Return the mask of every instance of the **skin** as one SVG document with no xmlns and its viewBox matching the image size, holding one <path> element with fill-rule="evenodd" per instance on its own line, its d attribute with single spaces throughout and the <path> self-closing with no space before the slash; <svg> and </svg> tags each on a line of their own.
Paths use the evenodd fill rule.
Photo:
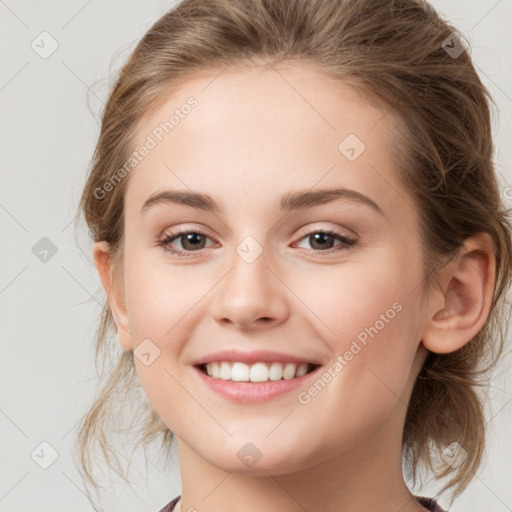
<svg viewBox="0 0 512 512">
<path fill-rule="evenodd" d="M 182 482 L 181 510 L 220 512 L 239 510 L 294 512 L 304 511 L 424 511 L 408 489 L 402 475 L 401 438 L 407 405 L 416 376 L 429 350 L 444 353 L 459 349 L 481 329 L 489 313 L 495 261 L 486 236 L 474 236 L 441 273 L 441 287 L 422 298 L 424 280 L 417 214 L 411 197 L 398 181 L 392 155 L 391 117 L 353 91 L 325 77 L 317 69 L 281 64 L 276 68 L 261 66 L 210 71 L 185 82 L 138 125 L 138 144 L 192 95 L 200 103 L 130 173 L 125 199 L 124 290 L 111 285 L 108 243 L 94 244 L 95 263 L 111 304 L 121 347 L 131 351 L 148 337 L 161 353 L 148 367 L 135 358 L 136 370 L 149 401 L 177 438 Z M 360 332 L 372 325 L 397 302 L 403 307 L 306 406 L 297 401 L 297 392 L 307 390 L 312 381 L 298 390 L 258 404 L 237 404 L 216 394 L 201 382 L 190 365 L 194 359 L 225 348 L 277 350 L 321 361 L 326 370 L 347 351 Z M 383 212 L 345 198 L 292 213 L 279 212 L 279 198 L 287 192 L 349 187 L 372 199 Z M 223 209 L 217 215 L 184 205 L 161 203 L 141 214 L 141 207 L 150 195 L 165 188 L 209 193 Z M 177 250 L 189 250 L 190 257 L 173 255 L 157 243 L 176 229 L 205 231 L 207 236 L 197 250 L 182 236 L 170 244 Z M 366 150 L 352 163 L 338 149 L 338 144 L 351 132 L 366 144 Z M 335 237 L 323 252 L 308 235 L 329 229 L 358 242 L 348 249 Z M 235 250 L 246 236 L 254 237 L 264 252 L 250 265 Z M 263 454 L 251 468 L 241 463 L 236 453 L 249 441 Z"/>
</svg>

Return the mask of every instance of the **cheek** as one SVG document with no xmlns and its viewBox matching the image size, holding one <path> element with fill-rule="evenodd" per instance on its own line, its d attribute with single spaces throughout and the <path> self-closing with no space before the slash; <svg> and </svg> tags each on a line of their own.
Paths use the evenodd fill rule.
<svg viewBox="0 0 512 512">
<path fill-rule="evenodd" d="M 333 362 L 339 355 L 344 358 L 343 380 L 347 379 L 351 386 L 358 383 L 366 396 L 400 395 L 406 385 L 421 336 L 420 296 L 422 279 L 421 259 L 416 247 L 405 247 L 399 252 L 392 248 L 374 253 L 376 257 L 364 264 L 351 266 L 351 271 L 345 272 L 342 267 L 326 281 L 324 286 L 309 287 L 308 306 L 328 329 L 321 327 L 322 337 L 333 354 Z M 307 282 L 299 293 L 306 294 Z"/>
<path fill-rule="evenodd" d="M 206 273 L 201 273 L 193 266 L 167 264 L 162 257 L 159 261 L 142 254 L 138 258 L 134 256 L 130 266 L 127 261 L 126 286 L 127 309 L 132 333 L 141 339 L 146 338 L 162 340 L 172 344 L 172 340 L 177 339 L 184 335 L 184 329 L 188 322 L 189 313 L 193 314 L 194 305 L 198 305 L 211 286 L 206 286 L 210 280 Z M 141 340 L 134 339 L 134 345 L 138 344 Z"/>
<path fill-rule="evenodd" d="M 294 290 L 298 295 L 326 328 L 322 329 L 323 339 L 332 341 L 333 348 L 342 349 L 346 340 L 356 338 L 360 333 L 363 341 L 368 328 L 376 325 L 377 331 L 390 333 L 402 326 L 405 315 L 400 310 L 416 311 L 418 296 L 414 289 L 419 290 L 422 277 L 422 272 L 419 259 L 414 247 L 404 249 L 398 253 L 394 247 L 385 247 L 372 251 L 371 256 L 353 260 L 339 265 L 327 266 L 313 272 L 303 272 L 293 278 Z"/>
</svg>

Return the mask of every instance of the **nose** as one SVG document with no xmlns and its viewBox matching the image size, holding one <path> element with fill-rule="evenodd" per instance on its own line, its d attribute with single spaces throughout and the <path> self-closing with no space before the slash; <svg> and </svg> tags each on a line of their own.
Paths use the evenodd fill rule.
<svg viewBox="0 0 512 512">
<path fill-rule="evenodd" d="M 219 323 L 232 325 L 243 331 L 254 330 L 275 326 L 285 321 L 289 314 L 289 307 L 286 295 L 287 289 L 283 278 L 278 275 L 278 271 L 268 265 L 270 263 L 264 250 L 252 263 L 234 251 L 231 266 L 227 273 L 214 289 L 214 298 L 212 304 L 212 316 Z"/>
</svg>

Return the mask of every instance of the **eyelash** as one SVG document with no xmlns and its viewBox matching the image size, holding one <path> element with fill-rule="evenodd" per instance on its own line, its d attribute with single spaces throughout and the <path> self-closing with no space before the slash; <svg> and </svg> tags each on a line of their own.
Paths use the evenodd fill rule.
<svg viewBox="0 0 512 512">
<path fill-rule="evenodd" d="M 348 238 L 332 230 L 314 230 L 304 234 L 298 241 L 299 242 L 310 235 L 320 233 L 333 236 L 343 243 L 336 247 L 344 247 L 342 249 L 336 248 L 332 248 L 324 250 L 316 250 L 312 249 L 313 253 L 318 253 L 324 255 L 343 250 L 348 251 L 352 249 L 357 244 L 356 240 Z M 191 234 L 198 234 L 210 239 L 208 235 L 200 230 L 194 229 L 196 230 L 180 231 L 168 235 L 156 245 L 164 247 L 165 250 L 177 256 L 191 257 L 191 256 L 200 251 L 183 251 L 169 248 L 171 243 L 172 242 L 184 235 Z"/>
</svg>

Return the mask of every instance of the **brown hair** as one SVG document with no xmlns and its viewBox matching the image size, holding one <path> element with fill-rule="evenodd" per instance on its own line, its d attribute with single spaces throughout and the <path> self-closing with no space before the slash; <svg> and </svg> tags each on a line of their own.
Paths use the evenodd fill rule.
<svg viewBox="0 0 512 512">
<path fill-rule="evenodd" d="M 415 484 L 420 466 L 431 470 L 437 478 L 450 477 L 441 492 L 452 487 L 454 499 L 466 488 L 481 463 L 485 448 L 485 411 L 481 385 L 502 352 L 508 319 L 504 322 L 507 289 L 510 283 L 512 254 L 510 212 L 503 207 L 494 170 L 490 112 L 491 97 L 478 76 L 467 52 L 453 55 L 444 49 L 467 43 L 451 24 L 440 17 L 426 1 L 414 0 L 185 0 L 160 18 L 141 39 L 117 77 L 103 113 L 101 131 L 79 208 L 89 226 L 93 240 L 110 242 L 114 282 L 122 286 L 124 195 L 129 177 L 124 178 L 102 198 L 96 192 L 119 171 L 133 150 L 134 135 L 141 119 L 182 82 L 201 71 L 236 64 L 247 65 L 256 57 L 272 62 L 287 61 L 314 66 L 381 104 L 399 120 L 402 127 L 397 163 L 401 179 L 416 200 L 421 224 L 426 288 L 435 283 L 441 264 L 454 255 L 469 236 L 486 232 L 493 241 L 496 260 L 496 280 L 490 314 L 482 330 L 460 350 L 445 354 L 429 353 L 415 383 L 407 413 L 403 437 L 403 455 Z M 136 403 L 140 408 L 129 430 L 144 445 L 159 437 L 168 454 L 173 435 L 140 392 L 131 350 L 120 353 L 117 344 L 106 342 L 108 331 L 113 324 L 109 304 L 105 302 L 97 335 L 96 362 L 110 360 L 98 371 L 105 379 L 98 397 L 81 423 L 77 443 L 82 475 L 97 488 L 92 469 L 93 446 L 98 442 L 108 466 L 126 479 L 111 440 L 120 412 Z M 458 468 L 443 462 L 438 454 L 454 440 L 469 454 L 467 460 Z"/>
</svg>

